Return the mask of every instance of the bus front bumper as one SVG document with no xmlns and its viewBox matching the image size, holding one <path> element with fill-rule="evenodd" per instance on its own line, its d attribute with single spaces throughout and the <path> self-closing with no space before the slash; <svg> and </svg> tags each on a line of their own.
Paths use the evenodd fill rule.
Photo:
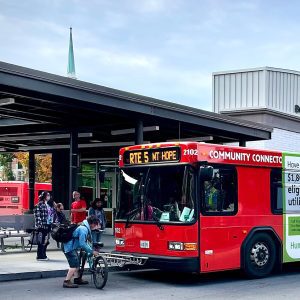
<svg viewBox="0 0 300 300">
<path fill-rule="evenodd" d="M 143 253 L 132 253 L 117 251 L 113 251 L 112 253 L 120 254 L 124 254 L 149 257 L 144 267 L 145 268 L 149 268 L 167 270 L 175 271 L 180 272 L 188 272 L 195 273 L 193 272 L 199 273 L 200 271 L 200 262 L 199 257 L 174 257 L 168 256 L 150 255 L 146 255 Z"/>
</svg>

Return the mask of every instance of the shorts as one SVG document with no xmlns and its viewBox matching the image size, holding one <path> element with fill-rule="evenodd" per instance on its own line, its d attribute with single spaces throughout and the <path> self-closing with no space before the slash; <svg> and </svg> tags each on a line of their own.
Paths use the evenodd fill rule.
<svg viewBox="0 0 300 300">
<path fill-rule="evenodd" d="M 78 254 L 76 250 L 72 250 L 72 251 L 65 253 L 64 253 L 66 257 L 70 268 L 79 268 L 80 266 L 80 264 Z"/>
</svg>

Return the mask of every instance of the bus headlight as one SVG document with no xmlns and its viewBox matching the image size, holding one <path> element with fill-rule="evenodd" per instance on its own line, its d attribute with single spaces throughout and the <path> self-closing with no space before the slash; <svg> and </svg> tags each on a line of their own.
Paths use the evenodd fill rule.
<svg viewBox="0 0 300 300">
<path fill-rule="evenodd" d="M 183 250 L 183 243 L 181 242 L 169 242 L 168 245 L 168 249 L 171 250 Z"/>
<path fill-rule="evenodd" d="M 115 241 L 116 246 L 125 246 L 125 240 L 120 238 L 116 238 Z"/>
<path fill-rule="evenodd" d="M 191 243 L 175 242 L 168 242 L 168 248 L 169 250 L 173 250 L 177 251 L 184 250 L 190 251 L 197 250 L 198 248 L 197 243 Z"/>
</svg>

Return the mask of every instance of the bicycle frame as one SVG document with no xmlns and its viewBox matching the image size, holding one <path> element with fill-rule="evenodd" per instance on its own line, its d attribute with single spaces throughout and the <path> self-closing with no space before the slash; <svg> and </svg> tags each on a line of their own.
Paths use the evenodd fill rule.
<svg viewBox="0 0 300 300">
<path fill-rule="evenodd" d="M 86 252 L 84 250 L 80 249 L 79 256 L 80 265 L 79 272 L 80 277 L 82 276 L 84 271 L 84 267 L 86 263 L 88 261 L 89 271 L 91 270 L 93 266 L 93 262 L 94 258 L 92 256 L 88 256 Z"/>
</svg>

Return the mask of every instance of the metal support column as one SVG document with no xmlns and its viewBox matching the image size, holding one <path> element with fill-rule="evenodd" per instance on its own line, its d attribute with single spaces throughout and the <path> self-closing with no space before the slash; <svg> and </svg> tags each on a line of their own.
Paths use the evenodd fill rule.
<svg viewBox="0 0 300 300">
<path fill-rule="evenodd" d="M 73 130 L 70 134 L 70 162 L 69 181 L 69 207 L 71 206 L 72 200 L 72 193 L 73 191 L 78 189 L 78 183 L 77 179 L 78 173 L 78 161 L 79 163 L 78 154 L 78 132 L 74 131 Z"/>
<path fill-rule="evenodd" d="M 244 140 L 239 140 L 239 146 L 242 147 L 246 147 L 246 141 Z"/>
<path fill-rule="evenodd" d="M 34 192 L 35 184 L 35 153 L 31 151 L 29 151 L 29 189 L 28 187 L 29 193 L 29 210 L 32 211 L 34 207 L 34 198 L 35 190 Z"/>
<path fill-rule="evenodd" d="M 69 163 L 70 165 L 69 158 L 69 149 L 60 149 L 52 152 L 52 196 L 55 202 L 58 203 L 60 202 L 63 203 L 65 209 L 69 210 Z"/>
<path fill-rule="evenodd" d="M 143 122 L 142 120 L 138 120 L 135 128 L 135 144 L 143 144 L 144 139 L 143 136 Z"/>
</svg>

